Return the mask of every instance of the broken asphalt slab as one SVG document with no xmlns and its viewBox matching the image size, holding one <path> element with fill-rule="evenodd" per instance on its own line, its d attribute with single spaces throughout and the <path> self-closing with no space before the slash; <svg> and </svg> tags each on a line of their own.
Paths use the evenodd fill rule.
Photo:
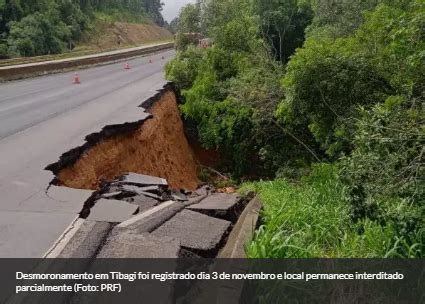
<svg viewBox="0 0 425 304">
<path fill-rule="evenodd" d="M 187 210 L 183 210 L 152 232 L 152 235 L 159 237 L 167 236 L 178 240 L 181 242 L 181 246 L 193 251 L 198 254 L 205 256 L 214 256 L 218 250 L 222 241 L 225 237 L 231 225 L 230 221 L 227 221 L 211 217 L 200 213 Z"/>
<path fill-rule="evenodd" d="M 97 258 L 173 258 L 177 258 L 180 250 L 180 243 L 179 241 L 167 236 L 155 236 L 151 234 L 137 234 L 130 230 L 120 230 L 118 231 L 114 231 L 108 238 L 105 244 L 97 256 Z"/>
<path fill-rule="evenodd" d="M 139 186 L 145 186 L 162 185 L 167 186 L 168 184 L 166 180 L 162 178 L 139 174 L 133 173 L 129 173 L 125 175 L 124 175 L 118 179 L 118 183 Z"/>
<path fill-rule="evenodd" d="M 122 201 L 100 199 L 94 207 L 93 217 L 102 222 L 79 219 L 84 222 L 78 226 L 76 232 L 71 235 L 65 245 L 55 257 L 70 258 L 146 258 L 155 257 L 174 258 L 180 256 L 191 256 L 214 257 L 222 246 L 232 225 L 227 221 L 211 217 L 198 212 L 185 209 L 188 205 L 202 202 L 205 197 L 199 197 L 197 201 L 185 202 L 169 201 L 149 208 L 145 211 L 133 216 L 132 213 L 135 208 L 127 209 L 130 204 Z M 238 222 L 236 228 L 242 225 L 243 229 L 237 229 L 230 234 L 229 241 L 232 237 L 239 241 L 241 232 L 247 233 L 250 229 L 247 224 L 250 220 L 245 216 L 241 216 L 242 224 Z M 236 251 L 233 247 L 237 247 L 238 251 L 243 250 L 243 243 L 233 240 L 227 250 Z M 122 216 L 128 219 L 114 227 L 114 223 L 123 220 L 110 217 Z M 252 201 L 248 206 L 253 206 L 256 212 L 259 204 Z M 125 206 L 118 215 L 115 208 L 121 208 Z M 249 210 L 245 210 L 243 215 L 246 213 L 250 215 Z M 102 210 L 95 210 L 96 206 Z M 153 204 L 158 202 L 152 200 Z M 137 197 L 141 199 L 151 199 Z M 231 208 L 229 203 L 227 208 Z"/>
<path fill-rule="evenodd" d="M 188 209 L 195 210 L 216 210 L 225 211 L 230 209 L 234 207 L 241 199 L 240 195 L 234 194 L 215 193 L 215 194 L 208 196 L 203 200 L 199 203 L 188 207 Z"/>
<path fill-rule="evenodd" d="M 236 221 L 239 214 L 244 207 L 240 205 L 243 203 L 243 198 L 237 194 L 233 194 L 215 193 L 215 194 L 208 196 L 197 204 L 192 205 L 187 207 L 187 209 L 194 211 L 200 212 L 204 214 L 222 219 L 228 220 L 232 222 Z"/>
<path fill-rule="evenodd" d="M 90 210 L 90 213 L 86 220 L 107 222 L 114 223 L 120 223 L 125 221 L 132 217 L 140 208 L 136 205 L 130 204 L 123 201 L 115 200 L 99 199 L 95 204 Z"/>
<path fill-rule="evenodd" d="M 146 196 L 140 195 L 138 196 L 136 196 L 129 198 L 122 199 L 122 200 L 135 205 L 139 206 L 139 213 L 141 213 L 150 209 L 154 207 L 159 204 L 160 204 L 160 202 L 152 198 Z"/>
<path fill-rule="evenodd" d="M 155 229 L 160 226 L 176 214 L 185 208 L 185 205 L 181 203 L 172 201 L 168 201 L 161 204 L 155 207 L 137 215 L 118 225 L 113 229 L 118 231 L 123 229 L 127 229 L 139 234 L 153 231 Z"/>
<path fill-rule="evenodd" d="M 127 196 L 143 195 L 148 196 L 155 199 L 160 200 L 161 198 L 160 196 L 153 193 L 147 191 L 159 191 L 159 187 L 155 186 L 145 187 L 140 187 L 132 185 L 118 185 L 114 184 L 110 189 L 114 193 L 120 192 L 122 196 Z"/>
</svg>

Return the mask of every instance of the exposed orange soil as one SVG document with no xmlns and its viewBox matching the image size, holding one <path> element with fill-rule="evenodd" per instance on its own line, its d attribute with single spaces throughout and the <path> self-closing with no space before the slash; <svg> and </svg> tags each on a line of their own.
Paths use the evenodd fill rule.
<svg viewBox="0 0 425 304">
<path fill-rule="evenodd" d="M 108 49 L 119 47 L 118 42 L 120 39 L 121 43 L 120 47 L 127 46 L 137 46 L 151 42 L 157 42 L 163 40 L 173 40 L 173 35 L 166 29 L 153 24 L 138 24 L 118 22 L 111 23 L 109 22 L 99 21 L 96 27 L 82 39 L 82 44 L 91 48 Z"/>
<path fill-rule="evenodd" d="M 80 158 L 75 164 L 60 171 L 58 177 L 62 185 L 80 189 L 97 189 L 101 180 L 111 180 L 127 172 L 132 172 L 162 177 L 166 179 L 172 188 L 179 189 L 195 190 L 199 183 L 197 162 L 185 136 L 183 127 L 174 92 L 166 91 L 150 110 L 154 118 L 147 121 L 136 131 L 129 134 L 116 136 L 105 140 L 93 147 Z"/>
</svg>

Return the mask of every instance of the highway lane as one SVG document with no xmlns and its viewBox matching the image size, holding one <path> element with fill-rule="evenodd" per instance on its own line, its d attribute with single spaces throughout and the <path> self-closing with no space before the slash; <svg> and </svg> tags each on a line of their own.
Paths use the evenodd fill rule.
<svg viewBox="0 0 425 304">
<path fill-rule="evenodd" d="M 129 61 L 131 69 L 125 71 L 123 62 L 80 70 L 81 85 L 72 84 L 74 72 L 63 73 L 0 84 L 0 257 L 42 257 L 73 221 L 82 207 L 82 203 L 92 192 L 87 191 L 48 186 L 53 177 L 52 173 L 44 170 L 47 165 L 57 161 L 61 154 L 84 143 L 84 136 L 100 130 L 105 125 L 121 123 L 143 119 L 148 115 L 138 106 L 143 100 L 153 95 L 165 82 L 163 70 L 166 62 L 174 55 L 174 51 L 166 51 L 152 57 L 154 63 L 149 63 L 149 57 L 137 58 Z"/>
<path fill-rule="evenodd" d="M 105 96 L 132 83 L 140 81 L 162 69 L 163 64 L 162 55 L 155 55 L 152 64 L 148 63 L 148 57 L 129 61 L 131 70 L 124 70 L 124 62 L 79 71 L 82 83 L 78 85 L 71 85 L 73 78 L 74 72 L 58 74 L 2 84 L 0 84 L 0 139 L 6 137 L 68 110 L 79 106 L 101 96 Z M 170 51 L 164 54 L 168 57 L 174 52 Z"/>
</svg>

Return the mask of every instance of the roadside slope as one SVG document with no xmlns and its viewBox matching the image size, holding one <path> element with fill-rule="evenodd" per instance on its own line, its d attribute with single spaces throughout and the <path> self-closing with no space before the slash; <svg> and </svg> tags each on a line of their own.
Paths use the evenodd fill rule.
<svg viewBox="0 0 425 304">
<path fill-rule="evenodd" d="M 108 50 L 125 46 L 125 47 L 138 46 L 148 43 L 163 41 L 169 41 L 173 39 L 173 35 L 166 29 L 154 24 L 142 24 L 119 22 L 112 22 L 98 21 L 93 29 L 85 34 L 78 45 L 77 49 L 85 48 L 101 50 Z M 122 45 L 117 45 L 119 40 Z"/>
</svg>

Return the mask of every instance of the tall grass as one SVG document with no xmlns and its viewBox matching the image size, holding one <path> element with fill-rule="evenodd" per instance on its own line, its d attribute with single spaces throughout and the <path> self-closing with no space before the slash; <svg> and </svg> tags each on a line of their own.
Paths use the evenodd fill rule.
<svg viewBox="0 0 425 304">
<path fill-rule="evenodd" d="M 361 257 L 365 258 L 397 256 L 399 243 L 391 224 L 383 226 L 369 220 L 364 220 L 355 224 L 351 221 L 349 204 L 346 198 L 344 185 L 338 180 L 337 171 L 332 165 L 322 164 L 314 167 L 312 172 L 309 176 L 302 179 L 299 184 L 292 184 L 284 180 L 247 184 L 243 188 L 257 191 L 263 203 L 263 210 L 261 216 L 262 224 L 255 234 L 254 240 L 247 245 L 247 256 L 254 258 L 282 258 L 341 257 Z"/>
</svg>

